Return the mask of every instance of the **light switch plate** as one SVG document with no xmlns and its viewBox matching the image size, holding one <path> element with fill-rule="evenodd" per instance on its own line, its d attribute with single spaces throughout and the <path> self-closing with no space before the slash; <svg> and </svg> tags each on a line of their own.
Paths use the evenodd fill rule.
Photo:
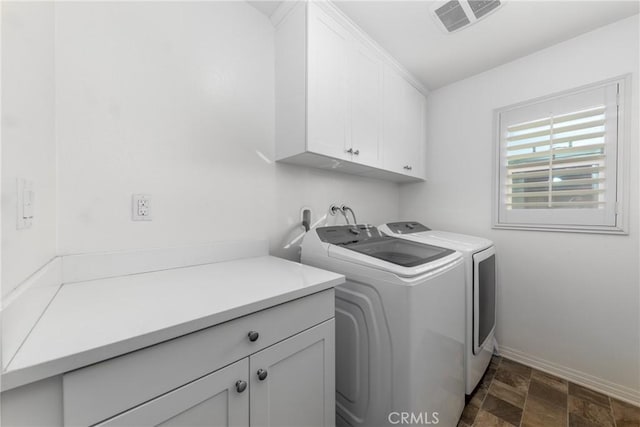
<svg viewBox="0 0 640 427">
<path fill-rule="evenodd" d="M 133 194 L 132 199 L 132 221 L 152 221 L 151 210 L 151 196 L 147 194 Z"/>
<path fill-rule="evenodd" d="M 16 225 L 18 230 L 27 229 L 32 227 L 34 218 L 34 210 L 35 194 L 33 184 L 33 182 L 22 178 L 17 178 L 17 223 Z"/>
</svg>

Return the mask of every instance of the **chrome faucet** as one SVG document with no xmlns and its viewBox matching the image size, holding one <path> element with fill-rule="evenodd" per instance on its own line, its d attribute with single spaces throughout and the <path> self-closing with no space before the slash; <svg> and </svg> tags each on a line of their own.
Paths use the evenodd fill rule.
<svg viewBox="0 0 640 427">
<path fill-rule="evenodd" d="M 358 224 L 355 214 L 352 208 L 351 208 L 346 205 L 342 205 L 341 210 L 345 216 L 346 219 L 346 211 L 349 211 L 351 214 L 352 215 L 354 224 Z M 349 223 L 348 220 L 347 218 L 347 223 Z"/>
<path fill-rule="evenodd" d="M 330 211 L 331 215 L 336 215 L 338 212 L 342 214 L 345 219 L 347 225 L 350 225 L 349 219 L 344 211 L 344 209 L 334 204 L 333 203 L 330 207 Z"/>
</svg>

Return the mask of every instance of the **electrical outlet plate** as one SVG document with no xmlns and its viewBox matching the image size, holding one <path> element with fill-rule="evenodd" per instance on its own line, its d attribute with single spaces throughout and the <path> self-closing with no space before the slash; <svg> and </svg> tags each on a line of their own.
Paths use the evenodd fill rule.
<svg viewBox="0 0 640 427">
<path fill-rule="evenodd" d="M 146 194 L 133 194 L 132 199 L 132 221 L 152 221 L 151 210 L 151 199 L 150 195 Z"/>
<path fill-rule="evenodd" d="M 19 230 L 31 228 L 34 217 L 34 211 L 35 193 L 33 189 L 33 182 L 22 178 L 17 179 L 17 229 Z"/>
</svg>

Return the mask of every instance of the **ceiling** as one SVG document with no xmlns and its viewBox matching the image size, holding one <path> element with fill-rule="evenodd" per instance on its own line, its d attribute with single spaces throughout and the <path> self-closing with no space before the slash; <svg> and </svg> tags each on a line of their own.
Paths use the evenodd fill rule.
<svg viewBox="0 0 640 427">
<path fill-rule="evenodd" d="M 282 2 L 283 1 L 260 0 L 246 1 L 248 3 L 268 17 L 272 15 Z"/>
<path fill-rule="evenodd" d="M 428 88 L 432 90 L 487 70 L 602 26 L 639 13 L 640 1 L 588 0 L 549 1 L 539 0 L 507 0 L 502 7 L 478 22 L 455 33 L 444 33 L 436 23 L 430 11 L 437 3 L 433 1 L 350 1 L 340 0 L 334 2 L 339 8 L 403 65 Z M 252 5 L 267 15 L 271 15 L 281 2 L 275 1 L 249 1 Z"/>
</svg>

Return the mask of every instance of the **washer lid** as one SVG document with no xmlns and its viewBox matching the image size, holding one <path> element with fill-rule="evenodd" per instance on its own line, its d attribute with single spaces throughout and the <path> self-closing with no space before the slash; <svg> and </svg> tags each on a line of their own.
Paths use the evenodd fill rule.
<svg viewBox="0 0 640 427">
<path fill-rule="evenodd" d="M 396 222 L 394 223 L 381 224 L 380 229 L 386 234 L 420 243 L 444 247 L 468 253 L 469 252 L 474 253 L 487 248 L 493 246 L 493 242 L 487 239 L 479 237 L 437 230 L 432 230 L 417 222 Z"/>
<path fill-rule="evenodd" d="M 317 233 L 322 241 L 387 262 L 404 267 L 417 267 L 454 254 L 454 250 L 440 247 L 382 235 L 375 227 L 364 225 L 356 226 L 338 226 L 317 228 Z"/>
<path fill-rule="evenodd" d="M 379 238 L 344 246 L 345 248 L 388 262 L 405 267 L 415 267 L 421 265 L 426 264 L 454 253 L 453 250 L 425 244 L 422 244 L 390 237 Z"/>
<path fill-rule="evenodd" d="M 485 238 L 437 230 L 431 230 L 416 234 L 415 236 L 422 239 L 430 244 L 440 245 L 462 251 L 476 252 L 487 248 L 493 246 L 493 242 Z"/>
</svg>

